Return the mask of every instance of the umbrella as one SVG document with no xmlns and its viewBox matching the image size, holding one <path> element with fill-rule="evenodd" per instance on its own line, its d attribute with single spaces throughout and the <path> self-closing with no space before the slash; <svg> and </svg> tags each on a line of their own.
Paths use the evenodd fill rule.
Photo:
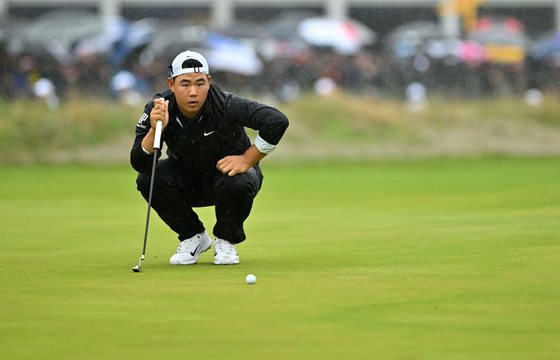
<svg viewBox="0 0 560 360">
<path fill-rule="evenodd" d="M 325 47 L 332 47 L 341 54 L 352 54 L 357 52 L 363 45 L 370 45 L 374 43 L 376 36 L 373 31 L 363 24 L 354 20 L 338 20 L 327 18 L 309 18 L 304 20 L 299 23 L 297 29 L 300 36 L 311 45 Z"/>
<path fill-rule="evenodd" d="M 225 35 L 231 37 L 239 39 L 259 39 L 266 38 L 270 37 L 270 35 L 264 26 L 257 24 L 241 21 L 236 21 L 230 25 L 225 28 L 216 29 L 216 31 Z"/>
<path fill-rule="evenodd" d="M 296 13 L 288 13 L 283 15 L 279 17 L 264 23 L 264 27 L 268 34 L 273 38 L 277 40 L 284 41 L 294 41 L 301 40 L 298 31 L 298 26 L 302 21 L 306 19 L 314 16 L 313 13 L 307 12 L 302 13 L 298 12 Z"/>
<path fill-rule="evenodd" d="M 11 21 L 3 24 L 0 30 L 0 42 L 7 52 L 21 57 L 26 56 L 30 56 L 41 60 L 42 63 L 48 62 L 59 63 L 68 53 L 68 49 L 60 49 L 60 47 L 55 45 L 51 46 L 47 43 L 43 42 L 29 41 L 23 35 L 26 29 L 30 24 L 26 21 Z M 60 53 L 63 53 L 63 56 L 59 56 L 55 50 L 58 49 Z"/>
<path fill-rule="evenodd" d="M 214 32 L 210 32 L 206 28 L 199 26 L 186 25 L 179 27 L 164 29 L 153 34 L 152 40 L 140 56 L 143 65 L 150 65 L 156 57 L 164 58 L 170 62 L 177 54 L 188 49 L 202 53 L 206 58 L 211 69 L 236 73 L 244 75 L 255 75 L 261 71 L 263 66 L 254 49 L 238 39 Z"/>
<path fill-rule="evenodd" d="M 405 59 L 417 54 L 419 50 L 423 52 L 425 47 L 428 48 L 436 41 L 440 42 L 445 38 L 439 26 L 434 23 L 426 21 L 416 21 L 399 26 L 388 35 L 386 40 L 388 47 L 398 58 Z M 440 43 L 441 46 L 447 47 L 447 45 Z"/>
<path fill-rule="evenodd" d="M 257 24 L 241 21 L 237 21 L 224 28 L 216 29 L 215 32 L 232 38 L 241 40 L 244 44 L 249 46 L 254 49 L 262 59 L 271 59 L 281 55 L 279 53 L 276 49 L 280 47 L 280 41 L 275 39 L 265 26 Z"/>
<path fill-rule="evenodd" d="M 510 17 L 496 17 L 486 16 L 488 17 L 483 17 L 478 20 L 476 30 L 468 35 L 468 39 L 484 45 L 508 45 L 520 47 L 524 49 L 528 47 L 529 43 L 529 39 L 525 33 L 523 24 L 517 19 Z"/>
<path fill-rule="evenodd" d="M 370 45 L 374 43 L 376 39 L 375 32 L 363 24 L 357 21 L 348 19 L 344 20 L 338 20 L 322 17 L 318 17 L 312 13 L 297 13 L 295 14 L 287 14 L 264 24 L 265 29 L 272 38 L 281 42 L 287 46 L 300 50 L 305 46 L 333 47 L 337 51 L 344 54 L 351 54 L 357 52 L 363 45 Z"/>
<path fill-rule="evenodd" d="M 248 76 L 255 75 L 261 72 L 263 67 L 262 61 L 258 58 L 254 49 L 246 45 L 237 39 L 216 33 L 208 33 L 205 43 L 207 47 L 206 56 L 209 66 L 217 70 L 226 71 Z"/>
<path fill-rule="evenodd" d="M 72 47 L 78 40 L 100 34 L 104 31 L 104 26 L 101 18 L 86 12 L 72 11 L 54 11 L 43 16 L 23 27 L 15 40 L 24 43 L 26 47 L 44 48 L 61 60 L 68 58 Z"/>
<path fill-rule="evenodd" d="M 118 66 L 136 49 L 146 45 L 150 42 L 153 32 L 153 25 L 149 22 L 142 20 L 131 23 L 119 17 L 108 19 L 105 24 L 105 28 L 102 34 L 79 41 L 73 50 L 75 56 L 82 56 L 90 54 L 106 54 L 114 66 Z"/>
<path fill-rule="evenodd" d="M 116 17 L 110 19 L 104 23 L 103 32 L 94 34 L 96 36 L 89 36 L 78 41 L 74 51 L 79 55 L 84 55 L 96 53 L 106 53 L 111 51 L 116 43 L 123 40 L 129 30 L 129 24 L 121 18 Z"/>
<path fill-rule="evenodd" d="M 544 59 L 560 55 L 560 31 L 546 37 L 537 43 L 536 42 L 533 52 L 534 56 L 539 59 Z"/>
<path fill-rule="evenodd" d="M 24 31 L 24 36 L 31 41 L 36 41 L 53 40 L 65 45 L 70 44 L 80 39 L 100 34 L 104 31 L 104 25 L 102 19 L 98 16 L 90 14 L 86 12 L 72 11 L 56 11 L 47 14 L 39 18 L 28 26 Z"/>
<path fill-rule="evenodd" d="M 305 19 L 315 15 L 309 12 L 291 12 L 264 23 L 263 26 L 266 32 L 267 37 L 261 41 L 259 51 L 262 56 L 267 59 L 282 58 L 289 58 L 294 57 L 309 50 L 309 45 L 299 35 L 297 29 L 298 24 Z"/>
<path fill-rule="evenodd" d="M 419 44 L 424 42 L 429 39 L 440 39 L 444 37 L 440 27 L 434 23 L 426 21 L 417 21 L 405 24 L 398 27 L 387 36 L 389 42 L 394 43 L 403 41 L 415 44 Z"/>
<path fill-rule="evenodd" d="M 170 27 L 155 29 L 149 44 L 144 51 L 144 57 L 148 58 L 159 57 L 173 57 L 190 47 L 202 47 L 208 31 L 204 26 L 196 26 L 185 24 Z"/>
</svg>

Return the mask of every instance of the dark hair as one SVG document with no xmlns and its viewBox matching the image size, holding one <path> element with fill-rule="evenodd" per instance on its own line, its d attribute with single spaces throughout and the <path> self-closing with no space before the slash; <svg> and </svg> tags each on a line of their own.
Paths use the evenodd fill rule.
<svg viewBox="0 0 560 360">
<path fill-rule="evenodd" d="M 195 59 L 186 59 L 182 64 L 182 68 L 197 68 L 195 67 L 202 68 L 203 66 L 203 64 L 199 61 Z"/>
<path fill-rule="evenodd" d="M 192 59 L 187 59 L 183 62 L 181 67 L 184 69 L 189 68 L 202 68 L 203 66 L 203 65 L 200 61 L 190 58 Z M 169 65 L 168 68 L 172 69 L 172 65 Z M 174 78 L 173 76 L 173 80 L 177 77 L 175 76 Z M 170 74 L 171 76 L 171 71 Z"/>
</svg>

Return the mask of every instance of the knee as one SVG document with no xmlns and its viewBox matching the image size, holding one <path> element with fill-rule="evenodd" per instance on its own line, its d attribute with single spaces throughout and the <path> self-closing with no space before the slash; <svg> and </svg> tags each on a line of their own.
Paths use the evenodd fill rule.
<svg viewBox="0 0 560 360">
<path fill-rule="evenodd" d="M 237 197 L 254 198 L 257 193 L 259 188 L 258 185 L 247 176 L 242 176 L 245 174 L 241 174 L 231 177 L 224 175 L 218 182 L 217 186 L 217 190 L 219 193 L 232 195 Z"/>
<path fill-rule="evenodd" d="M 150 175 L 146 173 L 139 173 L 136 180 L 137 184 L 137 190 L 144 194 L 149 192 L 150 183 L 151 179 Z"/>
</svg>

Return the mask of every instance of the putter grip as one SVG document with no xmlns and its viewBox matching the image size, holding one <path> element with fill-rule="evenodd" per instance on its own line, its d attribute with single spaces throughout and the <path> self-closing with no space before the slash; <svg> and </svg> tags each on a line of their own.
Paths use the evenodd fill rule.
<svg viewBox="0 0 560 360">
<path fill-rule="evenodd" d="M 158 120 L 156 124 L 156 126 L 154 142 L 153 148 L 159 150 L 160 148 L 161 137 L 162 129 L 162 121 L 160 120 Z"/>
<path fill-rule="evenodd" d="M 160 120 L 158 120 L 156 124 L 156 126 L 154 142 L 153 148 L 156 149 L 160 150 L 161 148 L 161 141 L 162 125 L 162 121 Z M 160 99 L 165 103 L 165 99 L 163 98 Z"/>
</svg>

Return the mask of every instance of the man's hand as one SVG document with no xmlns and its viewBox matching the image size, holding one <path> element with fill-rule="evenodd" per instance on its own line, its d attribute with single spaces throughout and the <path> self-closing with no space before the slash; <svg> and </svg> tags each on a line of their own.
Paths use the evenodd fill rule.
<svg viewBox="0 0 560 360">
<path fill-rule="evenodd" d="M 165 100 L 162 98 L 154 99 L 154 106 L 150 114 L 150 118 L 151 126 L 154 130 L 156 128 L 156 124 L 158 120 L 162 120 L 162 131 L 166 127 L 169 121 L 169 115 L 168 110 L 169 100 Z"/>
<path fill-rule="evenodd" d="M 218 161 L 216 168 L 223 173 L 231 177 L 237 174 L 244 173 L 250 169 L 254 165 L 264 158 L 267 155 L 262 153 L 255 147 L 257 146 L 253 145 L 242 155 L 237 155 L 228 156 Z"/>
<path fill-rule="evenodd" d="M 217 169 L 223 173 L 231 177 L 235 175 L 240 173 L 244 173 L 249 170 L 252 165 L 248 164 L 245 159 L 241 154 L 237 156 L 228 156 L 218 161 L 217 165 Z"/>
<path fill-rule="evenodd" d="M 169 100 L 164 101 L 163 97 L 158 99 L 154 99 L 154 107 L 150 113 L 150 118 L 151 128 L 144 138 L 141 144 L 144 149 L 150 153 L 154 153 L 153 144 L 154 146 L 155 133 L 156 125 L 158 120 L 162 120 L 162 132 L 167 125 L 169 121 L 169 111 L 168 113 Z"/>
</svg>

